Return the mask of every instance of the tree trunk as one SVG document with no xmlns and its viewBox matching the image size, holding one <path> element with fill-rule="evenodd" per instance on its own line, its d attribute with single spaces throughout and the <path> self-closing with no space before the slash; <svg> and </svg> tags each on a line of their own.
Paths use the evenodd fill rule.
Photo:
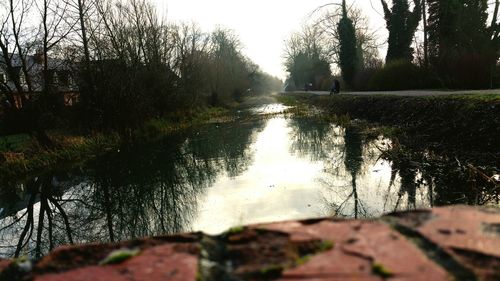
<svg viewBox="0 0 500 281">
<path fill-rule="evenodd" d="M 424 66 L 427 71 L 429 61 L 428 54 L 428 36 L 427 31 L 428 33 L 427 20 L 427 8 L 426 0 L 423 0 L 422 3 L 422 16 L 423 22 L 424 42 Z"/>
</svg>

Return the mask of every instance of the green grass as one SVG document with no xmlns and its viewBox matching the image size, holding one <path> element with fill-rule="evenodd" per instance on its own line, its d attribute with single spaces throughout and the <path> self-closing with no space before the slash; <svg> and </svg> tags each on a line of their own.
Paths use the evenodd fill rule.
<svg viewBox="0 0 500 281">
<path fill-rule="evenodd" d="M 245 227 L 243 226 L 237 226 L 230 228 L 227 232 L 227 234 L 232 235 L 238 234 L 244 231 L 245 229 Z"/>
<path fill-rule="evenodd" d="M 259 270 L 261 271 L 259 272 L 262 277 L 276 277 L 280 276 L 284 269 L 285 269 L 284 266 L 280 265 L 270 265 Z"/>
<path fill-rule="evenodd" d="M 296 106 L 300 104 L 301 104 L 298 99 L 297 100 L 295 93 L 294 95 L 282 94 L 281 94 L 276 97 L 276 98 L 279 103 L 281 103 L 286 106 Z"/>
<path fill-rule="evenodd" d="M 500 101 L 500 94 L 493 94 L 495 93 L 489 94 L 479 94 L 472 93 L 468 94 L 464 94 L 456 95 L 445 96 L 449 98 L 460 99 L 464 100 L 465 99 L 481 101 L 489 102 L 493 102 Z"/>
<path fill-rule="evenodd" d="M 228 115 L 228 110 L 221 108 L 206 108 L 183 115 L 179 113 L 179 118 L 172 116 L 162 119 L 153 119 L 147 122 L 140 128 L 134 130 L 131 139 L 122 139 L 118 134 L 110 132 L 92 136 L 73 136 L 52 132 L 48 132 L 50 136 L 58 145 L 56 149 L 48 150 L 38 146 L 28 135 L 16 135 L 0 138 L 0 153 L 6 153 L 13 152 L 17 153 L 7 161 L 0 162 L 0 181 L 18 181 L 30 176 L 36 176 L 59 167 L 74 167 L 105 153 L 109 151 L 117 150 L 124 142 L 144 143 L 153 142 L 177 130 L 203 124 L 209 122 L 215 118 L 221 118 Z"/>
<path fill-rule="evenodd" d="M 128 249 L 120 249 L 122 250 L 117 250 L 112 252 L 103 260 L 98 264 L 100 265 L 104 265 L 117 264 L 122 262 L 135 256 L 139 255 L 140 251 L 140 250 L 136 249 L 132 250 Z"/>
<path fill-rule="evenodd" d="M 68 144 L 61 148 L 54 150 L 45 150 L 35 151 L 24 154 L 20 157 L 8 161 L 0 164 L 0 181 L 17 181 L 27 177 L 41 174 L 45 171 L 58 167 L 64 166 L 64 167 L 76 165 L 111 150 L 119 148 L 120 142 L 120 138 L 116 135 L 111 134 L 107 135 L 103 135 L 87 138 L 81 143 L 75 144 Z"/>
<path fill-rule="evenodd" d="M 379 263 L 374 263 L 372 266 L 372 270 L 373 274 L 377 275 L 383 278 L 388 278 L 393 276 L 393 273 L 387 268 L 383 265 Z"/>
<path fill-rule="evenodd" d="M 311 255 L 304 255 L 306 256 L 302 256 L 296 259 L 295 264 L 296 266 L 300 266 L 305 264 L 306 263 L 310 261 L 311 257 Z"/>
<path fill-rule="evenodd" d="M 0 137 L 0 152 L 6 152 L 8 151 L 13 152 L 17 152 L 21 151 L 29 144 L 30 140 L 30 136 L 26 134 L 16 134 L 18 135 L 14 135 L 4 136 Z"/>
<path fill-rule="evenodd" d="M 322 241 L 319 246 L 319 252 L 323 252 L 333 249 L 334 245 L 334 242 L 326 240 L 324 241 Z"/>
</svg>

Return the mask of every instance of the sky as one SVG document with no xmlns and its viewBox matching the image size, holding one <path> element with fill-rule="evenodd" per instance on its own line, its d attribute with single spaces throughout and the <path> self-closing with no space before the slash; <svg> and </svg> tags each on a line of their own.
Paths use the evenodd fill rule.
<svg viewBox="0 0 500 281">
<path fill-rule="evenodd" d="M 243 52 L 253 61 L 260 66 L 263 71 L 282 79 L 286 79 L 286 73 L 283 67 L 283 56 L 284 42 L 294 31 L 298 31 L 315 9 L 328 3 L 339 3 L 339 0 L 216 0 L 154 0 L 161 14 L 166 15 L 167 20 L 173 22 L 185 21 L 198 23 L 204 31 L 212 31 L 216 26 L 220 26 L 232 29 L 238 34 L 244 47 Z M 382 15 L 382 7 L 379 0 L 347 0 L 348 5 L 353 4 L 360 8 L 368 18 L 372 29 L 380 31 L 380 44 L 384 42 L 385 24 Z M 381 54 L 382 58 L 386 54 Z"/>
</svg>

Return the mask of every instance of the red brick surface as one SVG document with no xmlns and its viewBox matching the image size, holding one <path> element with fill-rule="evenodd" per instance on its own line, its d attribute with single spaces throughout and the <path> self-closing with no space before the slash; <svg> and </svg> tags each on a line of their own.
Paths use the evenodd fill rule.
<svg viewBox="0 0 500 281">
<path fill-rule="evenodd" d="M 0 260 L 0 280 L 70 281 L 161 280 L 174 281 L 195 280 L 200 276 L 199 269 L 204 264 L 198 261 L 201 251 L 214 253 L 218 260 L 209 260 L 218 266 L 224 276 L 244 280 L 320 281 L 335 280 L 413 280 L 432 281 L 461 279 L 453 269 L 477 276 L 477 280 L 500 280 L 500 210 L 459 206 L 393 214 L 379 220 L 363 221 L 324 219 L 275 223 L 250 226 L 242 230 L 210 238 L 211 244 L 202 243 L 200 234 L 192 234 L 141 239 L 117 244 L 87 245 L 59 248 L 35 264 L 34 271 L 25 273 L 11 269 L 10 261 Z M 115 265 L 98 265 L 110 252 L 119 248 L 140 249 L 140 254 Z"/>
<path fill-rule="evenodd" d="M 0 259 L 0 272 L 1 272 L 7 268 L 12 262 L 8 260 Z"/>
<path fill-rule="evenodd" d="M 157 246 L 146 250 L 139 255 L 119 264 L 102 266 L 97 265 L 85 267 L 60 273 L 47 274 L 36 277 L 34 281 L 64 281 L 68 280 L 75 281 L 117 281 L 121 280 L 140 281 L 158 280 L 173 281 L 190 281 L 195 280 L 198 266 L 198 258 L 184 248 L 176 244 L 168 244 Z"/>
<path fill-rule="evenodd" d="M 400 223 L 412 229 L 430 241 L 437 245 L 462 265 L 473 272 L 483 280 L 500 280 L 500 209 L 489 209 L 460 206 L 443 208 L 436 208 L 429 212 L 425 219 L 418 220 L 411 216 L 403 216 L 398 219 Z M 417 225 L 414 221 L 418 221 Z"/>
<path fill-rule="evenodd" d="M 439 266 L 430 261 L 427 257 L 401 235 L 380 222 L 358 222 L 354 221 L 342 222 L 334 222 L 326 220 L 310 225 L 303 225 L 295 223 L 288 225 L 283 223 L 259 226 L 269 229 L 283 231 L 291 234 L 292 239 L 305 239 L 306 236 L 334 242 L 334 246 L 331 250 L 314 256 L 310 261 L 298 267 L 284 271 L 282 280 L 381 280 L 381 277 L 373 273 L 373 268 L 377 265 L 382 266 L 392 274 L 392 280 L 449 280 L 448 274 Z"/>
<path fill-rule="evenodd" d="M 500 213 L 496 212 L 487 212 L 483 210 L 469 207 L 452 207 L 445 209 L 437 209 L 433 210 L 434 218 L 426 222 L 421 226 L 416 229 L 427 238 L 443 247 L 450 249 L 459 249 L 473 251 L 488 255 L 495 256 L 500 258 Z M 485 231 L 490 228 L 492 231 Z"/>
</svg>

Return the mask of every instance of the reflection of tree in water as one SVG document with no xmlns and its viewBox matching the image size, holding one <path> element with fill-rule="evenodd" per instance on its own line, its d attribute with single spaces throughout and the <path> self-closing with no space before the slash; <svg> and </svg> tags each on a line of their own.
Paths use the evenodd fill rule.
<svg viewBox="0 0 500 281">
<path fill-rule="evenodd" d="M 10 254 L 17 257 L 21 255 L 28 254 L 35 257 L 40 257 L 43 253 L 51 250 L 62 241 L 69 241 L 66 243 L 73 243 L 73 235 L 68 214 L 64 207 L 66 201 L 63 197 L 64 187 L 57 179 L 59 177 L 41 176 L 30 180 L 24 185 L 25 191 L 20 198 L 11 193 L 9 198 L 16 200 L 17 206 L 12 206 L 10 212 L 0 225 L 0 239 L 16 240 L 10 250 Z M 8 188 L 9 190 L 14 191 L 22 186 Z M 25 209 L 18 213 L 18 208 Z M 30 249 L 28 252 L 26 248 Z"/>
<path fill-rule="evenodd" d="M 411 161 L 405 160 L 407 161 L 400 161 L 393 163 L 392 167 L 391 176 L 391 181 L 389 187 L 389 192 L 393 184 L 395 179 L 398 173 L 400 177 L 400 187 L 397 193 L 397 199 L 396 203 L 394 207 L 394 211 L 399 210 L 401 201 L 406 194 L 408 202 L 407 206 L 407 210 L 411 210 L 416 209 L 416 190 L 421 186 L 416 182 L 417 178 L 417 169 L 411 165 Z M 428 193 L 432 195 L 432 190 Z"/>
<path fill-rule="evenodd" d="M 169 137 L 154 146 L 136 147 L 126 152 L 114 153 L 88 164 L 84 171 L 84 176 L 77 179 L 78 184 L 67 182 L 62 188 L 54 186 L 56 177 L 48 176 L 35 179 L 26 184 L 27 199 L 24 205 L 11 212 L 8 217 L 0 221 L 0 254 L 5 255 L 24 255 L 39 256 L 56 246 L 70 243 L 116 241 L 146 236 L 180 232 L 189 230 L 191 222 L 197 210 L 197 199 L 216 179 L 223 171 L 233 177 L 244 171 L 253 157 L 247 147 L 251 143 L 254 131 L 263 127 L 263 121 L 230 129 L 214 127 L 202 129 L 197 133 Z"/>
<path fill-rule="evenodd" d="M 192 155 L 183 153 L 182 146 L 184 138 L 174 137 L 161 144 L 161 147 L 151 149 L 145 148 L 112 155 L 104 161 L 99 161 L 93 164 L 89 173 L 89 183 L 94 191 L 92 196 L 86 200 L 94 205 L 89 209 L 96 214 L 90 216 L 88 220 L 97 225 L 94 229 L 105 230 L 107 235 L 100 234 L 93 239 L 101 240 L 107 236 L 112 241 L 157 234 L 179 232 L 185 229 L 196 208 L 196 199 L 205 187 L 212 183 L 218 172 L 215 166 L 200 165 L 194 160 Z"/>
<path fill-rule="evenodd" d="M 330 160 L 331 152 L 335 147 L 339 147 L 341 142 L 341 136 L 343 129 L 339 127 L 336 127 L 327 122 L 321 122 L 315 119 L 309 118 L 295 118 L 290 121 L 289 124 L 291 131 L 290 135 L 291 143 L 290 149 L 291 153 L 295 153 L 304 158 L 308 158 L 312 161 L 319 161 Z"/>
<path fill-rule="evenodd" d="M 307 157 L 313 161 L 324 161 L 325 173 L 332 175 L 332 178 L 322 179 L 323 184 L 327 186 L 330 191 L 340 197 L 342 201 L 339 203 L 325 199 L 332 214 L 339 216 L 346 216 L 358 218 L 360 216 L 366 216 L 366 211 L 358 195 L 357 178 L 361 172 L 362 166 L 364 162 L 363 153 L 364 144 L 358 131 L 350 127 L 345 129 L 333 126 L 332 124 L 311 119 L 294 119 L 289 123 L 292 129 L 291 138 L 292 141 L 291 150 L 298 153 L 302 157 Z M 338 182 L 345 181 L 349 180 L 348 186 L 338 186 Z M 352 214 L 345 213 L 352 202 Z M 342 172 L 342 166 L 346 169 L 347 175 Z M 347 188 L 349 189 L 347 193 L 343 194 Z"/>
<path fill-rule="evenodd" d="M 409 154 L 402 153 L 401 145 L 397 139 L 394 139 L 389 146 L 383 149 L 382 157 L 390 162 L 391 172 L 387 195 L 384 201 L 383 211 L 387 212 L 391 211 L 412 210 L 416 209 L 422 205 L 426 207 L 432 207 L 434 194 L 433 191 L 433 180 L 421 171 L 418 164 L 412 158 Z M 395 202 L 390 203 L 394 205 L 386 209 L 391 195 L 395 195 Z M 394 187 L 398 189 L 393 191 Z M 422 200 L 418 203 L 419 198 Z M 417 197 L 418 194 L 422 197 Z"/>
<path fill-rule="evenodd" d="M 500 183 L 494 180 L 488 175 L 489 173 L 469 163 L 463 163 L 456 159 L 445 161 L 427 161 L 425 165 L 422 165 L 422 174 L 433 183 L 435 196 L 433 199 L 435 205 L 440 206 L 454 204 L 480 205 L 493 204 L 499 205 L 500 193 Z"/>
<path fill-rule="evenodd" d="M 344 129 L 332 126 L 331 124 L 318 122 L 313 119 L 298 119 L 290 122 L 292 130 L 292 150 L 297 152 L 299 156 L 315 161 L 321 161 L 324 166 L 324 173 L 319 179 L 322 185 L 326 187 L 328 191 L 323 195 L 329 215 L 352 217 L 357 218 L 371 216 L 373 211 L 378 214 L 389 211 L 404 209 L 414 209 L 418 206 L 433 204 L 434 196 L 432 185 L 436 181 L 426 173 L 422 173 L 411 159 L 397 161 L 390 159 L 392 163 L 392 174 L 390 179 L 384 168 L 386 162 L 378 162 L 382 153 L 388 146 L 386 140 L 380 139 L 365 143 L 362 137 L 356 128 L 350 127 Z M 384 194 L 377 198 L 362 197 L 368 194 L 377 196 L 377 189 Z M 379 186 L 374 182 L 366 182 L 366 175 L 370 179 L 379 179 Z M 368 171 L 376 165 L 380 168 Z M 390 181 L 387 185 L 380 183 L 384 181 Z M 424 190 L 425 186 L 429 190 Z"/>
<path fill-rule="evenodd" d="M 360 173 L 364 161 L 363 156 L 363 142 L 359 132 L 352 128 L 345 128 L 344 141 L 344 165 L 351 178 L 351 186 L 352 190 L 350 192 L 340 204 L 330 203 L 331 207 L 334 214 L 341 216 L 347 216 L 356 218 L 368 216 L 362 202 L 359 197 L 357 183 L 357 178 Z M 348 205 L 350 200 L 352 200 L 353 212 L 352 214 L 345 214 L 345 206 Z"/>
<path fill-rule="evenodd" d="M 189 139 L 188 144 L 189 152 L 201 159 L 213 162 L 215 161 L 220 168 L 227 172 L 230 177 L 236 176 L 244 172 L 248 167 L 251 162 L 250 155 L 248 151 L 250 145 L 254 140 L 255 134 L 263 129 L 265 124 L 263 121 L 254 121 L 256 122 L 234 123 L 217 125 L 203 128 L 197 133 L 197 137 Z"/>
<path fill-rule="evenodd" d="M 430 207 L 457 204 L 482 205 L 495 202 L 498 198 L 498 193 L 492 180 L 482 172 L 470 164 L 462 164 L 456 157 L 440 157 L 436 155 L 431 151 L 412 151 L 402 147 L 397 141 L 391 149 L 385 153 L 385 158 L 392 162 L 392 171 L 391 188 L 397 175 L 399 175 L 401 183 L 398 193 L 398 198 L 394 210 L 400 210 L 399 204 L 406 195 L 408 199 L 408 204 L 407 209 L 412 209 L 416 208 L 417 202 L 416 194 L 417 190 L 425 189 Z"/>
</svg>

